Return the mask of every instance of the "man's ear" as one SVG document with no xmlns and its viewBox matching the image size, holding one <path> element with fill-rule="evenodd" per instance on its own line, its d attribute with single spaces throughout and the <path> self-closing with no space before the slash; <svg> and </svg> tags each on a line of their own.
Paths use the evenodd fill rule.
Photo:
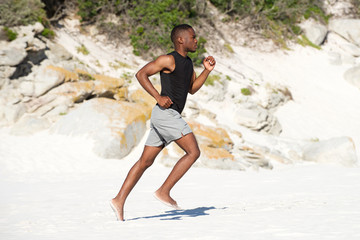
<svg viewBox="0 0 360 240">
<path fill-rule="evenodd" d="M 183 36 L 182 38 L 181 36 L 177 38 L 177 40 L 179 44 L 183 44 L 184 42 Z"/>
</svg>

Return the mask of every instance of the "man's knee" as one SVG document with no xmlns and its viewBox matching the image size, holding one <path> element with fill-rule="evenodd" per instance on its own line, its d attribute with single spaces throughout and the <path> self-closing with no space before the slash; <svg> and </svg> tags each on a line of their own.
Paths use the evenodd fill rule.
<svg viewBox="0 0 360 240">
<path fill-rule="evenodd" d="M 152 164 L 153 164 L 154 160 L 144 159 L 140 159 L 140 166 L 145 169 L 149 168 Z"/>
<path fill-rule="evenodd" d="M 197 148 L 195 149 L 188 154 L 191 155 L 195 162 L 198 158 L 199 158 L 201 153 L 199 148 Z"/>
</svg>

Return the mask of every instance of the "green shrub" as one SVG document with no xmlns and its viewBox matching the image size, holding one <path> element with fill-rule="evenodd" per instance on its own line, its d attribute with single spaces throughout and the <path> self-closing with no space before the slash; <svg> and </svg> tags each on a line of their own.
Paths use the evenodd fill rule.
<svg viewBox="0 0 360 240">
<path fill-rule="evenodd" d="M 78 5 L 79 11 L 78 9 L 78 14 L 82 19 L 82 21 L 87 21 L 91 20 L 96 16 L 97 16 L 101 9 L 107 2 L 106 0 L 78 0 Z"/>
<path fill-rule="evenodd" d="M 246 88 L 242 88 L 241 91 L 242 94 L 246 96 L 251 95 L 252 94 L 250 90 L 251 89 Z"/>
<path fill-rule="evenodd" d="M 7 36 L 8 40 L 8 41 L 12 41 L 16 39 L 18 34 L 17 32 L 13 31 L 7 27 L 4 27 L 3 29 L 5 32 Z"/>
<path fill-rule="evenodd" d="M 224 46 L 227 51 L 231 53 L 234 53 L 234 51 L 230 44 L 226 43 L 225 42 Z"/>
<path fill-rule="evenodd" d="M 39 0 L 2 0 L 0 4 L 0 25 L 8 26 L 9 27 L 21 25 L 27 25 L 32 24 L 39 20 L 39 19 L 46 18 L 46 14 L 44 8 L 43 10 L 44 4 Z"/>
<path fill-rule="evenodd" d="M 49 39 L 53 39 L 55 36 L 55 35 L 54 31 L 48 28 L 44 28 L 44 29 L 41 34 L 43 36 Z"/>
<path fill-rule="evenodd" d="M 220 75 L 214 74 L 210 75 L 209 75 L 205 83 L 203 83 L 207 86 L 214 86 L 215 82 L 217 81 L 219 82 L 221 78 Z"/>
<path fill-rule="evenodd" d="M 309 46 L 315 48 L 319 50 L 321 49 L 321 47 L 315 44 L 308 39 L 305 35 L 300 35 L 302 36 L 298 38 L 297 41 L 300 45 L 305 46 Z"/>
<path fill-rule="evenodd" d="M 78 53 L 82 53 L 84 55 L 88 55 L 89 53 L 88 49 L 85 47 L 86 46 L 82 44 L 81 46 L 77 47 L 77 51 Z"/>
<path fill-rule="evenodd" d="M 136 0 L 132 1 L 124 0 L 102 0 L 98 1 L 92 0 L 77 0 L 79 7 L 78 13 L 82 18 L 83 21 L 96 21 L 101 33 L 107 34 L 111 40 L 115 40 L 120 41 L 124 40 L 124 36 L 129 37 L 135 55 L 154 58 L 159 52 L 169 52 L 173 47 L 170 37 L 170 33 L 173 27 L 182 23 L 187 23 L 193 26 L 198 18 L 195 1 L 187 0 Z M 204 52 L 206 52 L 205 47 L 206 40 L 199 35 L 198 42 L 198 47 L 197 52 L 189 55 L 192 58 L 195 65 L 201 64 Z M 108 20 L 110 15 L 116 17 L 116 21 Z"/>
</svg>

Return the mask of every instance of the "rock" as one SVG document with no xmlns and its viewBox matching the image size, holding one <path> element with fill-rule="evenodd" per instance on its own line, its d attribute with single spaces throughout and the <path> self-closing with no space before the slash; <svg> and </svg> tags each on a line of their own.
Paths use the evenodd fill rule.
<svg viewBox="0 0 360 240">
<path fill-rule="evenodd" d="M 62 72 L 55 69 L 51 66 L 46 66 L 48 67 L 43 67 L 36 73 L 34 83 L 34 96 L 38 97 L 42 95 L 51 89 L 57 86 L 62 83 L 63 83 L 66 78 L 66 75 Z"/>
<path fill-rule="evenodd" d="M 34 95 L 34 82 L 32 81 L 21 81 L 21 82 L 18 89 L 20 93 L 24 95 L 25 96 L 26 96 L 30 97 Z"/>
<path fill-rule="evenodd" d="M 334 65 L 341 65 L 342 63 L 341 56 L 342 55 L 336 52 L 331 52 L 329 53 L 328 54 L 329 58 L 329 62 Z"/>
<path fill-rule="evenodd" d="M 63 115 L 67 113 L 69 108 L 74 106 L 73 101 L 67 97 L 62 96 L 58 96 L 60 97 L 57 97 L 47 104 L 43 105 L 36 109 L 33 113 L 34 116 L 45 117 L 49 120 L 49 121 L 54 122 L 58 121 L 62 116 Z"/>
<path fill-rule="evenodd" d="M 305 21 L 301 26 L 304 31 L 307 38 L 313 43 L 317 45 L 321 45 L 324 41 L 328 32 L 327 27 L 320 23 L 312 21 Z"/>
<path fill-rule="evenodd" d="M 138 144 L 146 130 L 146 121 L 150 116 L 144 113 L 142 105 L 128 102 L 119 102 L 111 99 L 103 98 L 95 98 L 83 103 L 74 110 L 70 112 L 57 121 L 51 130 L 54 133 L 69 135 L 82 135 L 94 139 L 94 152 L 98 155 L 105 158 L 116 158 L 120 159 L 126 156 L 136 144 Z"/>
<path fill-rule="evenodd" d="M 9 82 L 9 79 L 8 78 L 4 78 L 0 77 L 0 91 L 3 87 L 4 86 Z"/>
<path fill-rule="evenodd" d="M 49 120 L 45 118 L 40 118 L 32 116 L 25 116 L 16 123 L 11 129 L 10 133 L 14 135 L 28 135 L 47 129 L 51 126 L 51 124 Z"/>
<path fill-rule="evenodd" d="M 108 97 L 113 98 L 113 97 L 117 92 L 117 90 L 123 86 L 125 82 L 124 79 L 111 77 L 102 75 L 94 74 L 93 77 L 95 78 L 94 83 L 95 84 L 94 89 L 94 94 L 99 97 Z"/>
<path fill-rule="evenodd" d="M 148 93 L 143 89 L 141 88 L 142 89 L 138 89 L 130 93 L 129 98 L 130 101 L 137 102 L 141 102 L 148 105 L 153 107 L 156 104 L 156 100 Z M 161 90 L 161 86 L 159 85 L 154 85 L 155 89 L 160 92 Z"/>
<path fill-rule="evenodd" d="M 237 109 L 236 114 L 235 121 L 236 123 L 256 131 L 271 133 L 271 134 L 278 135 L 281 133 L 282 129 L 280 124 L 277 119 L 273 116 L 271 112 L 258 105 L 256 105 L 253 103 L 249 103 L 248 105 L 244 104 Z"/>
<path fill-rule="evenodd" d="M 236 123 L 255 130 L 259 130 L 266 126 L 268 124 L 266 121 L 268 118 L 268 112 L 264 109 L 256 106 L 254 107 L 248 108 L 242 107 L 237 110 L 236 119 L 235 118 Z"/>
<path fill-rule="evenodd" d="M 55 63 L 58 63 L 59 61 L 66 60 L 64 61 L 72 59 L 73 56 L 61 45 L 48 41 L 48 43 L 47 44 L 50 50 L 46 51 L 45 53 L 49 58 L 51 60 Z"/>
<path fill-rule="evenodd" d="M 6 119 L 7 123 L 12 124 L 16 122 L 26 111 L 26 108 L 24 103 L 19 103 L 17 104 L 9 104 L 4 106 L 4 118 Z"/>
<path fill-rule="evenodd" d="M 47 48 L 46 43 L 45 43 L 37 38 L 33 38 L 32 40 L 28 42 L 28 45 L 26 49 L 28 51 L 36 51 L 45 50 Z"/>
<path fill-rule="evenodd" d="M 335 19 L 330 21 L 329 26 L 329 30 L 335 32 L 340 35 L 346 39 L 350 42 L 360 47 L 360 19 Z"/>
<path fill-rule="evenodd" d="M 198 142 L 201 153 L 200 157 L 194 165 L 199 167 L 199 166 L 212 168 L 225 169 L 238 169 L 242 170 L 243 166 L 236 161 L 234 155 L 230 152 L 234 144 L 230 138 L 226 130 L 221 128 L 215 127 L 206 126 L 202 124 L 195 122 L 189 122 L 189 125 L 192 129 L 195 135 Z M 161 159 L 161 163 L 167 166 L 172 166 L 184 155 L 184 151 L 175 144 L 173 144 L 167 147 L 169 150 L 163 152 Z"/>
<path fill-rule="evenodd" d="M 347 137 L 338 137 L 340 138 L 335 138 L 327 140 L 306 144 L 303 148 L 303 159 L 306 161 L 311 161 L 321 163 L 335 163 L 340 164 L 346 166 L 353 166 L 357 163 L 357 159 L 354 142 L 351 138 Z"/>
<path fill-rule="evenodd" d="M 35 34 L 39 34 L 40 33 L 44 30 L 44 26 L 39 22 L 36 22 L 33 26 L 32 24 L 33 30 L 33 31 Z"/>
<path fill-rule="evenodd" d="M 226 130 L 222 128 L 206 126 L 196 122 L 188 122 L 189 125 L 199 141 L 200 142 L 204 145 L 205 144 L 209 146 L 211 146 L 215 148 L 224 148 L 228 150 L 232 149 L 232 148 L 234 144 L 230 138 L 230 137 Z"/>
<path fill-rule="evenodd" d="M 79 77 L 77 73 L 70 71 L 64 68 L 51 65 L 48 65 L 47 68 L 60 73 L 61 75 L 62 73 L 65 77 L 65 82 L 74 81 L 78 81 L 79 79 Z"/>
<path fill-rule="evenodd" d="M 15 67 L 5 66 L 0 66 L 0 79 L 10 78 L 12 76 L 16 69 Z"/>
<path fill-rule="evenodd" d="M 344 74 L 344 79 L 351 84 L 359 88 L 360 90 L 360 66 L 356 66 L 356 67 L 351 68 L 347 70 Z"/>
<path fill-rule="evenodd" d="M 129 99 L 130 101 L 143 104 L 145 106 L 145 110 L 147 113 L 147 114 L 151 115 L 152 110 L 156 103 L 156 100 L 148 93 L 143 89 L 142 88 L 131 92 L 129 95 Z M 160 92 L 161 90 L 161 86 L 159 85 L 155 85 L 154 87 Z"/>
<path fill-rule="evenodd" d="M 8 66 L 15 66 L 22 62 L 24 60 L 27 55 L 26 51 L 24 48 L 6 47 L 5 49 L 3 46 L 1 50 L 0 48 L 0 67 L 1 65 Z"/>
<path fill-rule="evenodd" d="M 126 101 L 128 98 L 129 92 L 127 87 L 121 87 L 123 88 L 119 88 L 114 95 L 114 99 L 118 100 L 119 101 Z"/>
<path fill-rule="evenodd" d="M 69 97 L 74 103 L 79 103 L 83 101 L 87 98 L 93 93 L 95 84 L 93 81 L 80 81 L 78 82 L 67 82 L 49 91 L 46 95 L 52 95 Z"/>
</svg>

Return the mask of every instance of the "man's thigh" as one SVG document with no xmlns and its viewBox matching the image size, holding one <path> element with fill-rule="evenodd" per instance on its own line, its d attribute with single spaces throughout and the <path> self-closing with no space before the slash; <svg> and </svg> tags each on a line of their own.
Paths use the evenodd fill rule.
<svg viewBox="0 0 360 240">
<path fill-rule="evenodd" d="M 184 136 L 183 136 L 179 139 L 175 140 L 176 144 L 180 147 L 187 153 L 195 152 L 199 152 L 199 149 L 197 141 L 194 134 L 192 132 L 188 134 Z"/>
</svg>

